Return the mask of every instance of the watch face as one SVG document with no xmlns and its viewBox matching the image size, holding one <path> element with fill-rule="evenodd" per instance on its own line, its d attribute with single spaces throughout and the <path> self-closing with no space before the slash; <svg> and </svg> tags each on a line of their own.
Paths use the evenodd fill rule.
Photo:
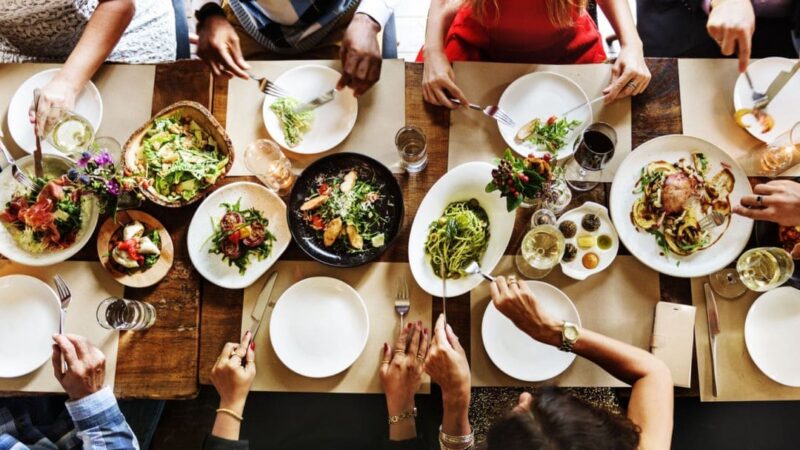
<svg viewBox="0 0 800 450">
<path fill-rule="evenodd" d="M 571 325 L 567 325 L 564 329 L 564 337 L 568 340 L 573 341 L 577 339 L 579 334 L 577 328 Z"/>
</svg>

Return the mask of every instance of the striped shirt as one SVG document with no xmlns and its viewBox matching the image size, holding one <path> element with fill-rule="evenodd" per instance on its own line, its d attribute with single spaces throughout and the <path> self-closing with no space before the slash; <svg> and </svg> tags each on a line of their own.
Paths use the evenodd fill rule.
<svg viewBox="0 0 800 450">
<path fill-rule="evenodd" d="M 7 408 L 0 408 L 0 450 L 45 450 L 63 449 L 68 450 L 84 448 L 101 450 L 122 449 L 139 449 L 138 441 L 120 411 L 115 398 L 110 388 L 106 387 L 101 390 L 79 400 L 66 402 L 67 414 L 62 415 L 56 422 L 45 428 L 38 428 L 34 426 L 27 411 L 11 411 Z"/>
</svg>

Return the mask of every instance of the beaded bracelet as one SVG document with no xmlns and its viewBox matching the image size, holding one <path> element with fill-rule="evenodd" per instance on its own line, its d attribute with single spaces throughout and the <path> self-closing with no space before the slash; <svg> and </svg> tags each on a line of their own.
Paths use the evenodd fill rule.
<svg viewBox="0 0 800 450">
<path fill-rule="evenodd" d="M 469 434 L 462 436 L 457 436 L 449 435 L 443 432 L 440 424 L 439 433 L 440 450 L 468 450 L 474 448 L 474 432 L 470 432 Z"/>
<path fill-rule="evenodd" d="M 399 422 L 406 419 L 413 418 L 417 417 L 417 409 L 415 406 L 411 411 L 407 411 L 398 415 L 392 416 L 388 418 L 388 424 L 391 425 Z"/>
</svg>

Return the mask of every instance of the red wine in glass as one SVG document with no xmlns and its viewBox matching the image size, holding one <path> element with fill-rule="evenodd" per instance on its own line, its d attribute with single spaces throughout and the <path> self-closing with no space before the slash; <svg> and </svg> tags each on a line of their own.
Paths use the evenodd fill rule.
<svg viewBox="0 0 800 450">
<path fill-rule="evenodd" d="M 605 130 L 597 129 L 591 129 L 591 127 L 585 130 L 579 142 L 574 155 L 577 163 L 584 169 L 590 171 L 595 171 L 602 170 L 613 157 L 615 149 L 615 143 Z"/>
</svg>

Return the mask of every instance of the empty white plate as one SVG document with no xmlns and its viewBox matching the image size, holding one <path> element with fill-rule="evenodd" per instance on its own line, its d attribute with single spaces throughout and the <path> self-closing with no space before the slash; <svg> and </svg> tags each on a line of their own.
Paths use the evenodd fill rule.
<svg viewBox="0 0 800 450">
<path fill-rule="evenodd" d="M 745 320 L 744 335 L 747 349 L 753 361 L 760 370 L 771 379 L 781 384 L 793 387 L 800 387 L 800 354 L 797 350 L 797 344 L 800 340 L 800 290 L 790 287 L 780 287 L 762 294 L 752 305 Z"/>
<path fill-rule="evenodd" d="M 52 335 L 58 332 L 60 320 L 60 304 L 54 292 L 48 285 L 36 278 L 24 275 L 9 275 L 0 278 L 0 292 L 4 293 L 0 298 L 0 378 L 10 378 L 24 375 L 35 370 L 51 358 L 52 351 Z"/>
<path fill-rule="evenodd" d="M 355 124 L 358 111 L 358 103 L 351 90 L 348 88 L 341 91 L 335 91 L 333 100 L 313 110 L 313 119 L 309 129 L 295 147 L 289 147 L 285 141 L 283 129 L 276 115 L 269 108 L 278 99 L 268 95 L 264 99 L 262 114 L 266 128 L 271 137 L 282 147 L 297 154 L 313 154 L 325 152 L 340 144 L 351 132 Z M 341 74 L 335 70 L 321 65 L 303 65 L 287 71 L 273 81 L 300 103 L 305 103 L 336 87 Z"/>
<path fill-rule="evenodd" d="M 550 379 L 564 372 L 577 357 L 574 353 L 564 352 L 553 346 L 538 342 L 515 326 L 513 322 L 497 310 L 494 304 L 490 301 L 484 315 L 482 325 L 482 337 L 485 350 L 492 361 L 502 372 L 514 378 L 529 382 L 537 382 Z M 544 310 L 557 320 L 564 320 L 580 325 L 580 318 L 577 310 L 567 295 L 557 288 L 547 283 L 535 281 L 525 281 Z"/>
<path fill-rule="evenodd" d="M 33 99 L 33 89 L 41 88 L 51 81 L 59 69 L 49 69 L 38 73 L 27 79 L 15 92 L 8 107 L 7 120 L 10 134 L 18 146 L 29 154 L 35 150 L 35 138 L 33 127 L 28 118 L 28 112 Z M 75 107 L 72 109 L 91 123 L 95 130 L 99 129 L 103 114 L 103 104 L 99 91 L 90 80 L 77 97 Z M 44 140 L 42 140 L 42 152 L 59 154 L 61 153 Z"/>
<path fill-rule="evenodd" d="M 516 134 L 523 125 L 536 118 L 546 120 L 552 116 L 560 116 L 571 109 L 589 101 L 585 92 L 572 80 L 559 74 L 548 72 L 533 72 L 519 78 L 510 84 L 503 93 L 497 105 L 515 121 L 515 126 L 511 127 L 498 122 L 498 128 L 507 145 L 523 157 L 533 153 L 539 157 L 546 153 L 527 143 L 518 144 L 515 140 Z M 593 117 L 591 105 L 586 106 L 570 113 L 566 118 L 570 120 L 578 120 L 582 123 L 571 131 L 566 140 L 566 144 L 558 150 L 557 159 L 564 159 L 573 153 L 574 142 Z"/>
<path fill-rule="evenodd" d="M 298 282 L 285 291 L 276 302 L 270 321 L 269 329 L 271 342 L 277 356 L 290 370 L 307 377 L 320 378 L 332 376 L 345 370 L 355 362 L 364 350 L 369 334 L 369 319 L 363 299 L 352 287 L 337 279 L 326 277 L 311 277 Z"/>
<path fill-rule="evenodd" d="M 797 106 L 800 101 L 800 76 L 795 74 L 769 104 L 766 110 L 773 118 L 775 122 L 773 127 L 768 133 L 762 133 L 762 127 L 756 123 L 745 129 L 754 137 L 768 144 L 780 135 L 790 129 L 796 122 L 800 121 L 800 110 Z M 797 61 L 780 57 L 769 57 L 752 62 L 748 68 L 755 89 L 760 92 L 766 92 L 770 84 L 781 71 L 790 71 Z M 734 88 L 733 101 L 735 110 L 746 108 L 752 108 L 753 104 L 752 93 L 743 73 L 739 75 Z"/>
</svg>

